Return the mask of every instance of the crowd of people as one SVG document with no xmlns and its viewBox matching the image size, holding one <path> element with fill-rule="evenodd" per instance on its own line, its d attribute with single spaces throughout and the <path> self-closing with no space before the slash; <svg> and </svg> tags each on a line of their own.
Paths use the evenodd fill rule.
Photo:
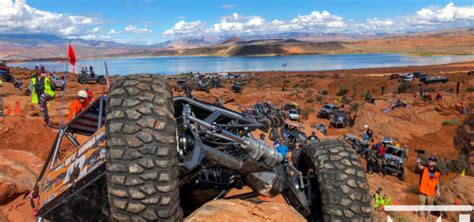
<svg viewBox="0 0 474 222">
<path fill-rule="evenodd" d="M 50 116 L 48 108 L 51 101 L 53 101 L 56 96 L 55 87 L 52 82 L 50 73 L 47 71 L 46 67 L 42 65 L 35 66 L 34 72 L 30 79 L 28 88 L 31 95 L 31 101 L 33 105 L 39 105 L 40 111 L 40 115 L 42 115 L 45 123 L 48 127 L 51 127 L 51 123 Z M 86 109 L 93 99 L 93 95 L 92 91 L 88 88 L 78 91 L 76 99 L 70 104 L 69 112 L 68 116 L 68 120 L 70 120 L 82 111 Z"/>
</svg>

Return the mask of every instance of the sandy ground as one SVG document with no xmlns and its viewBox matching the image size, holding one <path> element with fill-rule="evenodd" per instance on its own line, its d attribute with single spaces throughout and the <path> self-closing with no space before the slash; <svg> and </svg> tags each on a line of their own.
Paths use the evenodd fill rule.
<svg viewBox="0 0 474 222">
<path fill-rule="evenodd" d="M 249 107 L 257 102 L 270 101 L 277 106 L 281 106 L 288 102 L 296 102 L 309 114 L 302 122 L 308 135 L 312 132 L 310 125 L 321 122 L 328 124 L 328 120 L 316 119 L 316 113 L 326 102 L 334 103 L 337 98 L 336 94 L 342 88 L 350 89 L 346 96 L 352 99 L 352 104 L 356 103 L 360 104 L 355 125 L 347 129 L 329 129 L 329 137 L 339 137 L 348 132 L 360 136 L 363 124 L 369 124 L 374 130 L 376 137 L 388 136 L 396 138 L 403 145 L 407 145 L 411 150 L 423 149 L 442 158 L 454 158 L 460 152 L 454 148 L 453 136 L 457 127 L 442 125 L 445 120 L 463 121 L 464 116 L 458 112 L 456 107 L 461 101 L 474 103 L 474 95 L 474 77 L 466 74 L 470 70 L 474 70 L 474 61 L 462 63 L 417 67 L 406 67 L 304 72 L 258 72 L 254 77 L 243 80 L 243 92 L 239 95 L 230 91 L 232 80 L 224 80 L 224 87 L 219 89 L 211 89 L 210 93 L 200 92 L 192 92 L 196 97 L 212 103 L 218 98 L 224 99 L 226 107 L 237 110 L 241 107 Z M 0 120 L 0 150 L 12 149 L 31 152 L 41 159 L 45 159 L 54 139 L 57 130 L 48 128 L 42 122 L 41 117 L 35 115 L 38 111 L 38 107 L 32 106 L 29 96 L 13 87 L 10 83 L 4 83 L 1 91 L 4 95 L 4 109 L 8 104 L 12 110 L 15 103 L 19 102 L 21 109 L 20 114 L 8 116 Z M 450 81 L 445 84 L 435 84 L 424 87 L 436 92 L 440 92 L 444 97 L 443 101 L 424 102 L 415 96 L 418 91 L 418 80 L 414 81 L 411 88 L 404 94 L 396 94 L 400 80 L 390 80 L 387 75 L 394 73 L 404 73 L 418 71 L 450 77 Z M 368 176 L 371 192 L 382 186 L 395 204 L 416 204 L 416 195 L 411 191 L 418 181 L 418 175 L 410 171 L 405 181 L 399 181 L 396 177 L 373 174 Z M 58 92 L 56 99 L 50 104 L 50 113 L 53 121 L 58 125 L 60 111 L 67 115 L 69 105 L 74 98 L 77 91 L 89 87 L 97 96 L 105 92 L 103 85 L 91 84 L 86 86 L 78 84 L 75 78 L 69 78 L 68 87 L 65 94 L 65 108 L 60 108 L 62 93 Z M 0 203 L 0 222 L 3 216 L 11 221 L 33 221 L 34 217 L 22 195 L 18 195 L 14 200 Z M 383 111 L 397 98 L 407 100 L 411 105 L 407 108 L 400 108 L 387 113 Z M 32 72 L 24 69 L 14 69 L 13 74 L 27 86 L 27 81 Z M 375 105 L 363 103 L 362 95 L 367 91 L 372 92 L 376 99 Z M 413 151 L 409 153 L 407 166 L 410 170 L 414 166 L 415 155 Z M 454 91 L 457 80 L 461 86 L 461 93 L 456 95 Z M 457 175 L 444 175 L 441 180 L 442 184 Z M 285 202 L 279 195 L 278 197 L 264 200 L 275 202 Z M 319 95 L 319 91 L 324 88 L 330 93 L 326 96 Z M 385 86 L 385 95 L 380 95 L 381 86 Z M 281 90 L 284 83 L 289 90 Z M 383 217 L 384 212 L 378 212 L 378 216 Z M 243 191 L 232 191 L 238 193 Z"/>
</svg>

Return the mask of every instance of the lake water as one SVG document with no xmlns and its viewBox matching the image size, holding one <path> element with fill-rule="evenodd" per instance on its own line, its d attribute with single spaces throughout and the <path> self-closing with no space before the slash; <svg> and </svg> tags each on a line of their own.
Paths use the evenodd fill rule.
<svg viewBox="0 0 474 222">
<path fill-rule="evenodd" d="M 331 70 L 362 68 L 415 66 L 452 63 L 474 58 L 474 56 L 444 56 L 418 57 L 395 54 L 338 54 L 336 55 L 307 55 L 264 57 L 225 57 L 203 56 L 196 57 L 186 56 L 164 57 L 126 58 L 95 59 L 91 60 L 79 60 L 76 66 L 76 72 L 79 72 L 81 66 L 94 66 L 96 73 L 101 74 L 105 73 L 104 62 L 107 62 L 110 75 L 120 75 L 140 73 L 167 74 L 176 74 L 184 72 L 215 72 L 250 71 L 275 71 L 279 70 L 296 71 Z M 65 67 L 65 62 L 41 62 L 50 71 L 64 71 Z M 29 68 L 33 68 L 39 62 L 27 62 L 23 63 L 15 63 L 10 65 Z M 287 67 L 282 67 L 282 64 L 287 64 Z"/>
</svg>

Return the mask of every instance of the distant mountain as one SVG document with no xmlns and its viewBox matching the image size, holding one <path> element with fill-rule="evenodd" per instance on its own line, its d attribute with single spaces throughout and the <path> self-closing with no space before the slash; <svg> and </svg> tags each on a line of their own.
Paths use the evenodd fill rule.
<svg viewBox="0 0 474 222">
<path fill-rule="evenodd" d="M 185 38 L 181 38 L 150 45 L 139 45 L 120 43 L 112 41 L 107 41 L 76 39 L 67 39 L 52 35 L 36 34 L 0 34 L 0 59 L 14 60 L 59 59 L 66 59 L 67 43 L 73 44 L 78 58 L 91 58 L 121 56 L 159 56 L 192 55 L 237 56 L 315 54 L 346 53 L 374 53 L 393 52 L 429 55 L 434 54 L 473 54 L 474 28 L 417 33 L 388 34 L 384 33 L 367 33 L 363 34 L 355 33 L 342 34 L 338 33 L 301 33 L 295 32 L 261 35 L 231 36 L 209 36 Z"/>
<path fill-rule="evenodd" d="M 0 59 L 15 60 L 49 59 L 66 58 L 66 54 L 67 46 L 69 43 L 73 45 L 79 58 L 92 57 L 100 57 L 121 54 L 150 52 L 162 47 L 125 44 L 112 41 L 86 40 L 80 39 L 67 39 L 52 35 L 36 34 L 0 34 Z"/>
</svg>

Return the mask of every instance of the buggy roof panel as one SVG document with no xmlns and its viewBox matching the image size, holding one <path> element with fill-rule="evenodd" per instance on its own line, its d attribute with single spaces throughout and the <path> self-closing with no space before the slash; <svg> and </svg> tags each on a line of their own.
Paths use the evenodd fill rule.
<svg viewBox="0 0 474 222">
<path fill-rule="evenodd" d="M 70 132 L 79 134 L 89 136 L 93 135 L 96 131 L 104 125 L 105 121 L 105 111 L 107 96 L 101 96 L 91 104 L 83 111 L 73 118 L 65 127 L 67 127 L 67 132 Z"/>
</svg>

